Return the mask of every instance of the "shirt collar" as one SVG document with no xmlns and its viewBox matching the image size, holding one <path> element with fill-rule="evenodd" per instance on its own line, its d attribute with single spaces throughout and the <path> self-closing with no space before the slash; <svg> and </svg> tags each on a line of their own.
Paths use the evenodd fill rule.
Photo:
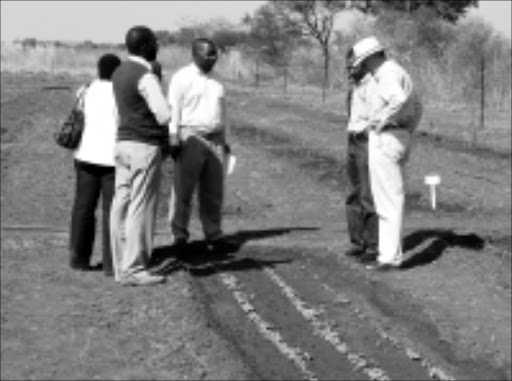
<svg viewBox="0 0 512 381">
<path fill-rule="evenodd" d="M 192 62 L 190 65 L 194 73 L 198 75 L 203 76 L 210 78 L 213 77 L 214 73 L 214 70 L 212 70 L 208 73 L 204 73 L 195 63 L 196 62 Z"/>
<path fill-rule="evenodd" d="M 391 61 L 390 59 L 387 59 L 377 68 L 373 74 L 374 77 L 378 77 L 383 71 L 387 70 L 386 68 L 388 67 Z"/>
<path fill-rule="evenodd" d="M 129 54 L 128 59 L 132 61 L 140 64 L 150 71 L 152 70 L 151 64 L 145 59 L 139 56 L 130 55 Z"/>
</svg>

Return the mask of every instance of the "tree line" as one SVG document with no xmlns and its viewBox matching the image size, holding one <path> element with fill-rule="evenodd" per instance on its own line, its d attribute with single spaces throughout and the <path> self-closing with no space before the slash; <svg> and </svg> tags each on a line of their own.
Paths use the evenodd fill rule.
<svg viewBox="0 0 512 381">
<path fill-rule="evenodd" d="M 244 28 L 234 28 L 228 25 L 224 25 L 211 31 L 204 25 L 187 26 L 173 32 L 167 31 L 156 31 L 161 45 L 175 44 L 188 46 L 194 38 L 207 35 L 215 41 L 221 50 L 225 51 L 235 46 L 251 52 L 258 58 L 271 65 L 278 65 L 286 68 L 294 49 L 299 46 L 315 43 L 319 46 L 323 60 L 323 99 L 329 83 L 333 30 L 335 18 L 341 11 L 353 9 L 378 18 L 387 12 L 403 12 L 409 15 L 428 12 L 429 16 L 446 23 L 456 23 L 470 8 L 478 5 L 478 0 L 287 0 L 270 0 L 263 4 L 251 15 L 246 15 L 242 21 Z M 434 29 L 425 34 L 425 41 L 432 41 L 432 49 L 436 45 L 432 38 L 438 35 Z M 425 19 L 420 17 L 419 22 Z"/>
</svg>

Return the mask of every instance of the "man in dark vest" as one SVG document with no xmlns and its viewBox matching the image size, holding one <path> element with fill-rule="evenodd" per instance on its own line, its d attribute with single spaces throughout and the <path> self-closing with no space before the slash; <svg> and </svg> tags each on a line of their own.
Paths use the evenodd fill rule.
<svg viewBox="0 0 512 381">
<path fill-rule="evenodd" d="M 168 124 L 171 118 L 171 111 L 150 63 L 156 59 L 158 48 L 156 36 L 152 30 L 144 26 L 135 26 L 129 30 L 126 36 L 126 46 L 129 54 L 128 58 L 115 72 L 112 79 L 115 96 L 119 114 L 119 124 L 115 156 L 116 164 L 115 193 L 112 205 L 110 226 L 115 279 L 123 285 L 151 285 L 166 281 L 163 276 L 151 274 L 148 270 L 148 263 L 151 256 L 158 193 L 161 176 L 162 147 L 169 142 Z M 171 137 L 170 142 L 176 141 L 175 137 Z"/>
</svg>

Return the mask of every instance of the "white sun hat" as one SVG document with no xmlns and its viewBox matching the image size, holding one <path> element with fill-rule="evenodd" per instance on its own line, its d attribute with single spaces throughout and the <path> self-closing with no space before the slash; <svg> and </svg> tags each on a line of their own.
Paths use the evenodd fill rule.
<svg viewBox="0 0 512 381">
<path fill-rule="evenodd" d="M 371 36 L 363 39 L 358 42 L 353 46 L 353 50 L 354 56 L 353 66 L 357 66 L 363 61 L 370 56 L 376 53 L 384 50 L 384 48 L 380 43 L 375 37 Z"/>
</svg>

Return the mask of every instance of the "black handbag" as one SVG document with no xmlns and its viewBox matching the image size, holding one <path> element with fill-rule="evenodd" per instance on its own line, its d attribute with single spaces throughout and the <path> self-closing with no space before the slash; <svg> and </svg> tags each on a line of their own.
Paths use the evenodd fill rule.
<svg viewBox="0 0 512 381">
<path fill-rule="evenodd" d="M 83 99 L 88 85 L 86 85 L 84 89 L 77 98 L 77 99 L 70 113 L 54 136 L 56 143 L 60 146 L 64 148 L 73 150 L 77 148 L 81 139 L 85 122 L 85 116 L 83 110 Z"/>
</svg>

